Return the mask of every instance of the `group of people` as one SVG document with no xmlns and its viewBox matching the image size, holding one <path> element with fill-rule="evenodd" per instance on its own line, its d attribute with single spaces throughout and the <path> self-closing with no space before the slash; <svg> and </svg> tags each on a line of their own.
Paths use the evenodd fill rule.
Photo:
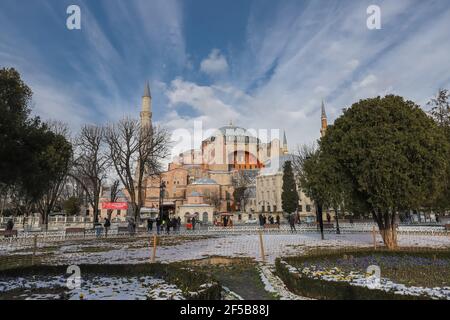
<svg viewBox="0 0 450 320">
<path fill-rule="evenodd" d="M 174 231 L 180 231 L 181 225 L 181 218 L 179 217 L 174 217 L 171 219 L 169 218 L 163 219 L 159 217 L 158 216 L 155 220 L 151 219 L 147 219 L 147 231 L 149 232 L 153 232 L 153 224 L 156 223 L 157 234 L 159 235 L 160 233 L 166 231 L 168 235 L 169 234 L 171 229 Z"/>
<path fill-rule="evenodd" d="M 233 225 L 233 221 L 231 217 L 227 216 L 222 216 L 224 217 L 215 218 L 213 223 L 215 226 L 232 227 Z"/>
<path fill-rule="evenodd" d="M 270 214 L 267 218 L 265 215 L 261 214 L 259 214 L 259 223 L 261 227 L 263 227 L 268 224 L 273 225 L 275 224 L 280 225 L 280 217 L 278 214 L 275 218 L 271 215 Z"/>
</svg>

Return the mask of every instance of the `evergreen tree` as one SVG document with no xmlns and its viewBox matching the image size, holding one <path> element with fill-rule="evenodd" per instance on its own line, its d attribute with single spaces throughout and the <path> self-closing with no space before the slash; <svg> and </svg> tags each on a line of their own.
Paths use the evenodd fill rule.
<svg viewBox="0 0 450 320">
<path fill-rule="evenodd" d="M 389 95 L 383 98 L 366 99 L 354 104 L 328 129 L 327 135 L 320 140 L 320 156 L 333 160 L 334 165 L 330 167 L 331 170 L 341 172 L 347 183 L 343 189 L 354 201 L 366 207 L 378 225 L 385 244 L 390 249 L 397 247 L 396 218 L 398 212 L 417 208 L 440 195 L 445 185 L 443 177 L 447 171 L 449 152 L 449 144 L 446 140 L 444 132 L 438 126 L 419 106 L 398 96 Z M 331 186 L 337 182 L 330 181 Z"/>
<path fill-rule="evenodd" d="M 295 179 L 292 167 L 291 161 L 286 161 L 283 167 L 283 177 L 282 196 L 281 194 L 282 201 L 282 205 L 283 211 L 290 214 L 296 212 L 298 207 L 299 197 L 297 190 Z"/>
</svg>

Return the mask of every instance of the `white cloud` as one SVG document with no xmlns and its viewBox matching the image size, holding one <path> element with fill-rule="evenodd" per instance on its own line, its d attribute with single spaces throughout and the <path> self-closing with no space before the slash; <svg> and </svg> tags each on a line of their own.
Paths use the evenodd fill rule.
<svg viewBox="0 0 450 320">
<path fill-rule="evenodd" d="M 375 75 L 371 74 L 369 75 L 367 75 L 362 81 L 353 83 L 352 88 L 354 89 L 352 90 L 357 90 L 367 88 L 376 84 L 377 80 L 377 78 Z"/>
<path fill-rule="evenodd" d="M 185 81 L 181 78 L 177 78 L 171 82 L 170 86 L 166 92 L 166 95 L 169 101 L 169 106 L 175 107 L 182 104 L 186 104 L 191 106 L 200 113 L 210 126 L 222 126 L 225 121 L 233 120 L 238 118 L 238 113 L 234 110 L 232 106 L 228 104 L 218 97 L 219 93 L 219 89 L 209 86 L 201 86 L 191 82 Z"/>
<path fill-rule="evenodd" d="M 221 54 L 220 50 L 216 49 L 213 49 L 207 58 L 202 61 L 200 65 L 200 71 L 201 71 L 209 75 L 214 75 L 223 74 L 227 72 L 229 67 L 226 59 L 224 55 Z"/>
</svg>

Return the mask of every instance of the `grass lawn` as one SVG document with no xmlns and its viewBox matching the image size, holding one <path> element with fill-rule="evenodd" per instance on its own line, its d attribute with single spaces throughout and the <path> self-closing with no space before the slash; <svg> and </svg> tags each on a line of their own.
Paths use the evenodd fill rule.
<svg viewBox="0 0 450 320">
<path fill-rule="evenodd" d="M 212 257 L 205 259 L 186 262 L 183 263 L 194 269 L 201 267 L 202 272 L 206 273 L 213 278 L 219 281 L 220 284 L 228 288 L 246 300 L 272 300 L 277 298 L 267 291 L 266 292 L 257 267 L 257 263 L 250 259 L 246 258 L 234 258 Z"/>
</svg>

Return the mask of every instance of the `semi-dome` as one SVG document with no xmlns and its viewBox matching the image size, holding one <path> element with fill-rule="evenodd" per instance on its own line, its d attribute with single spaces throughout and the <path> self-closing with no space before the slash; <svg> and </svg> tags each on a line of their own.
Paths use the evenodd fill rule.
<svg viewBox="0 0 450 320">
<path fill-rule="evenodd" d="M 196 185 L 214 185 L 218 183 L 214 180 L 209 178 L 201 178 L 196 180 L 191 184 Z"/>
<path fill-rule="evenodd" d="M 202 196 L 202 194 L 198 192 L 194 191 L 189 195 L 192 197 L 198 197 Z"/>
</svg>

